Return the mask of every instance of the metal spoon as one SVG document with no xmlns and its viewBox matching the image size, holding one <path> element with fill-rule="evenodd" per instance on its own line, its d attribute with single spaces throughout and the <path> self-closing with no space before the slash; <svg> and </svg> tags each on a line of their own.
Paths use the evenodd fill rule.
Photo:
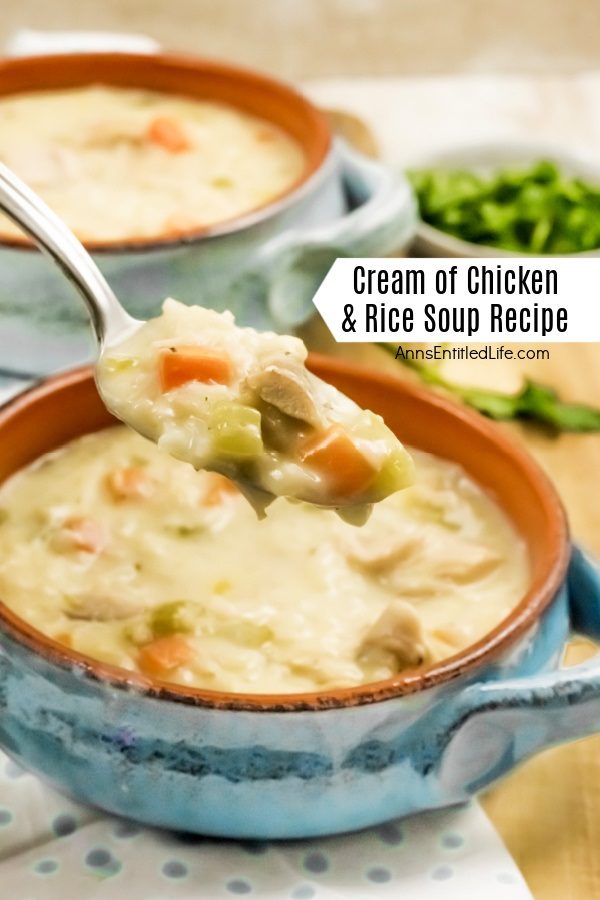
<svg viewBox="0 0 600 900">
<path fill-rule="evenodd" d="M 83 299 L 88 310 L 100 353 L 109 345 L 118 343 L 143 323 L 130 316 L 120 303 L 91 257 L 77 238 L 55 213 L 9 168 L 0 162 L 0 210 L 33 239 L 40 249 L 50 257 L 73 284 Z"/>
</svg>

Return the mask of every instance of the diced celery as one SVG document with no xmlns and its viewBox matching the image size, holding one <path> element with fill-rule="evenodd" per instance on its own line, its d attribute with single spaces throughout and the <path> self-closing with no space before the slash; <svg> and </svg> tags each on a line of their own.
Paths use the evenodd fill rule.
<svg viewBox="0 0 600 900">
<path fill-rule="evenodd" d="M 260 646 L 273 638 L 273 632 L 267 625 L 255 623 L 247 621 L 234 621 L 225 623 L 218 628 L 216 634 L 220 637 L 241 645 L 247 647 L 252 647 L 256 648 Z"/>
<path fill-rule="evenodd" d="M 378 498 L 384 498 L 389 495 L 407 487 L 414 481 L 414 465 L 411 457 L 385 423 L 381 416 L 377 415 L 370 411 L 364 409 L 354 422 L 351 428 L 352 433 L 365 440 L 369 440 L 378 442 L 383 441 L 389 450 L 389 454 L 368 490 L 369 495 Z"/>
<path fill-rule="evenodd" d="M 179 537 L 185 538 L 188 537 L 194 537 L 200 534 L 206 530 L 206 526 L 202 524 L 191 525 L 183 523 L 184 524 L 170 525 L 165 526 L 167 531 Z"/>
<path fill-rule="evenodd" d="M 119 372 L 126 371 L 137 366 L 139 361 L 129 357 L 111 357 L 104 360 L 104 365 L 109 372 Z"/>
<path fill-rule="evenodd" d="M 144 467 L 150 465 L 150 460 L 146 457 L 136 454 L 131 457 L 129 464 L 130 467 Z"/>
<path fill-rule="evenodd" d="M 355 435 L 362 438 L 372 440 L 384 440 L 391 444 L 397 443 L 397 439 L 393 433 L 385 423 L 382 417 L 368 410 L 362 410 L 352 424 L 350 430 Z"/>
<path fill-rule="evenodd" d="M 216 455 L 238 459 L 247 459 L 259 456 L 264 448 L 261 433 L 261 416 L 259 410 L 232 402 L 223 402 L 214 407 L 209 420 L 209 429 L 212 435 L 213 449 Z"/>
<path fill-rule="evenodd" d="M 394 452 L 388 457 L 369 488 L 369 493 L 384 498 L 411 485 L 414 478 L 414 465 L 412 459 L 408 453 L 402 449 Z"/>
<path fill-rule="evenodd" d="M 218 595 L 222 595 L 227 593 L 232 589 L 232 584 L 230 580 L 226 579 L 219 579 L 214 583 L 212 587 L 213 593 Z"/>
<path fill-rule="evenodd" d="M 191 627 L 188 614 L 186 615 L 189 605 L 184 601 L 176 600 L 160 605 L 153 610 L 151 615 L 150 626 L 154 637 L 158 638 L 176 633 L 190 631 Z"/>
</svg>

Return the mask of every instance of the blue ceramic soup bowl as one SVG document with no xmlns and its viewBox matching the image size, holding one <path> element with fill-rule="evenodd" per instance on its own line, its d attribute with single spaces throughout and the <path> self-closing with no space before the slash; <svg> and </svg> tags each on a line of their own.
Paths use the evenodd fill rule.
<svg viewBox="0 0 600 900">
<path fill-rule="evenodd" d="M 531 589 L 508 617 L 486 637 L 450 659 L 373 684 L 319 694 L 250 695 L 218 693 L 158 682 L 84 657 L 42 635 L 0 604 L 0 745 L 15 760 L 79 800 L 151 825 L 235 838 L 285 838 L 315 836 L 362 828 L 397 816 L 461 802 L 535 752 L 556 743 L 582 737 L 600 728 L 600 668 L 597 662 L 563 670 L 557 667 L 571 628 L 600 635 L 600 577 L 590 561 L 570 547 L 563 511 L 553 489 L 536 464 L 495 425 L 438 397 L 394 378 L 321 357 L 312 357 L 312 369 L 382 415 L 406 442 L 462 464 L 502 505 L 526 541 L 531 565 Z M 68 440 L 112 422 L 97 395 L 91 372 L 85 369 L 57 376 L 10 401 L 0 413 L 0 479 Z"/>
<path fill-rule="evenodd" d="M 350 149 L 341 139 L 334 139 L 325 116 L 294 89 L 261 74 L 210 61 L 165 54 L 92 53 L 0 60 L 0 96 L 97 84 L 144 89 L 227 103 L 276 124 L 301 145 L 307 162 L 301 178 L 274 201 L 239 218 L 187 233 L 167 233 L 157 240 L 136 239 L 99 243 L 84 242 L 121 301 L 135 317 L 146 319 L 156 314 L 166 296 L 234 313 L 240 323 L 288 331 L 315 313 L 311 297 L 337 256 L 376 257 L 404 249 L 412 238 L 417 219 L 416 202 L 406 177 Z M 0 241 L 0 342 L 3 368 L 18 373 L 48 373 L 91 358 L 88 318 L 63 277 L 25 238 Z M 34 367 L 23 362 L 23 347 L 28 348 Z"/>
</svg>

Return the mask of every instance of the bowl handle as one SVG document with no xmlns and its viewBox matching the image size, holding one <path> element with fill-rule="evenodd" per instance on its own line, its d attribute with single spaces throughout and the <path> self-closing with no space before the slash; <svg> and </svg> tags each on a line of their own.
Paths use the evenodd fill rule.
<svg viewBox="0 0 600 900">
<path fill-rule="evenodd" d="M 461 786 L 470 795 L 503 774 L 519 762 L 547 747 L 581 738 L 600 731 L 600 653 L 591 659 L 576 666 L 509 680 L 484 682 L 472 685 L 462 692 L 443 726 L 447 743 L 442 752 L 440 776 L 448 788 Z M 600 638 L 600 568 L 579 548 L 574 548 L 567 583 L 571 624 L 574 630 L 595 639 Z M 443 743 L 442 732 L 438 726 L 436 730 Z"/>
<path fill-rule="evenodd" d="M 335 146 L 345 199 L 349 212 L 330 222 L 312 227 L 290 229 L 266 242 L 258 253 L 256 270 L 262 273 L 269 285 L 267 302 L 272 317 L 279 328 L 290 329 L 306 321 L 314 312 L 312 301 L 318 287 L 337 257 L 380 257 L 402 249 L 414 235 L 417 219 L 417 205 L 411 186 L 404 175 L 353 150 L 339 137 Z"/>
</svg>

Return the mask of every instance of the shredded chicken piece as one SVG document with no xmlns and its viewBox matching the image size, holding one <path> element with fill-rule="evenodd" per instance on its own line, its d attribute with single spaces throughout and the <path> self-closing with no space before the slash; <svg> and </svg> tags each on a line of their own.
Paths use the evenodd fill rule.
<svg viewBox="0 0 600 900">
<path fill-rule="evenodd" d="M 65 613 L 68 619 L 104 622 L 116 621 L 129 618 L 144 611 L 144 605 L 123 597 L 90 593 L 73 597 L 69 597 L 66 604 Z"/>
<path fill-rule="evenodd" d="M 395 567 L 419 551 L 423 544 L 423 538 L 407 529 L 402 531 L 398 530 L 391 534 L 357 532 L 350 534 L 344 534 L 342 548 L 347 559 L 353 566 L 370 574 L 381 574 Z"/>
<path fill-rule="evenodd" d="M 325 423 L 312 392 L 310 382 L 306 372 L 300 366 L 271 364 L 260 370 L 250 375 L 248 379 L 248 385 L 257 392 L 260 398 L 294 419 L 300 420 L 316 427 L 322 427 Z"/>
<path fill-rule="evenodd" d="M 376 650 L 381 650 L 389 652 L 396 658 L 398 665 L 401 669 L 420 665 L 429 660 L 431 654 L 426 642 L 422 624 L 416 612 L 410 603 L 403 600 L 394 600 L 385 609 L 366 634 L 360 647 L 359 654 Z"/>
<path fill-rule="evenodd" d="M 145 139 L 144 132 L 136 118 L 119 117 L 112 120 L 99 120 L 94 127 L 82 133 L 80 143 L 87 147 L 107 149 L 122 143 L 137 145 L 142 145 Z"/>
<path fill-rule="evenodd" d="M 444 579 L 459 584 L 464 584 L 486 576 L 498 566 L 502 561 L 501 557 L 489 548 L 454 536 L 445 536 L 444 540 L 434 546 L 430 544 L 427 549 L 431 563 L 431 575 L 439 579 Z"/>
</svg>

